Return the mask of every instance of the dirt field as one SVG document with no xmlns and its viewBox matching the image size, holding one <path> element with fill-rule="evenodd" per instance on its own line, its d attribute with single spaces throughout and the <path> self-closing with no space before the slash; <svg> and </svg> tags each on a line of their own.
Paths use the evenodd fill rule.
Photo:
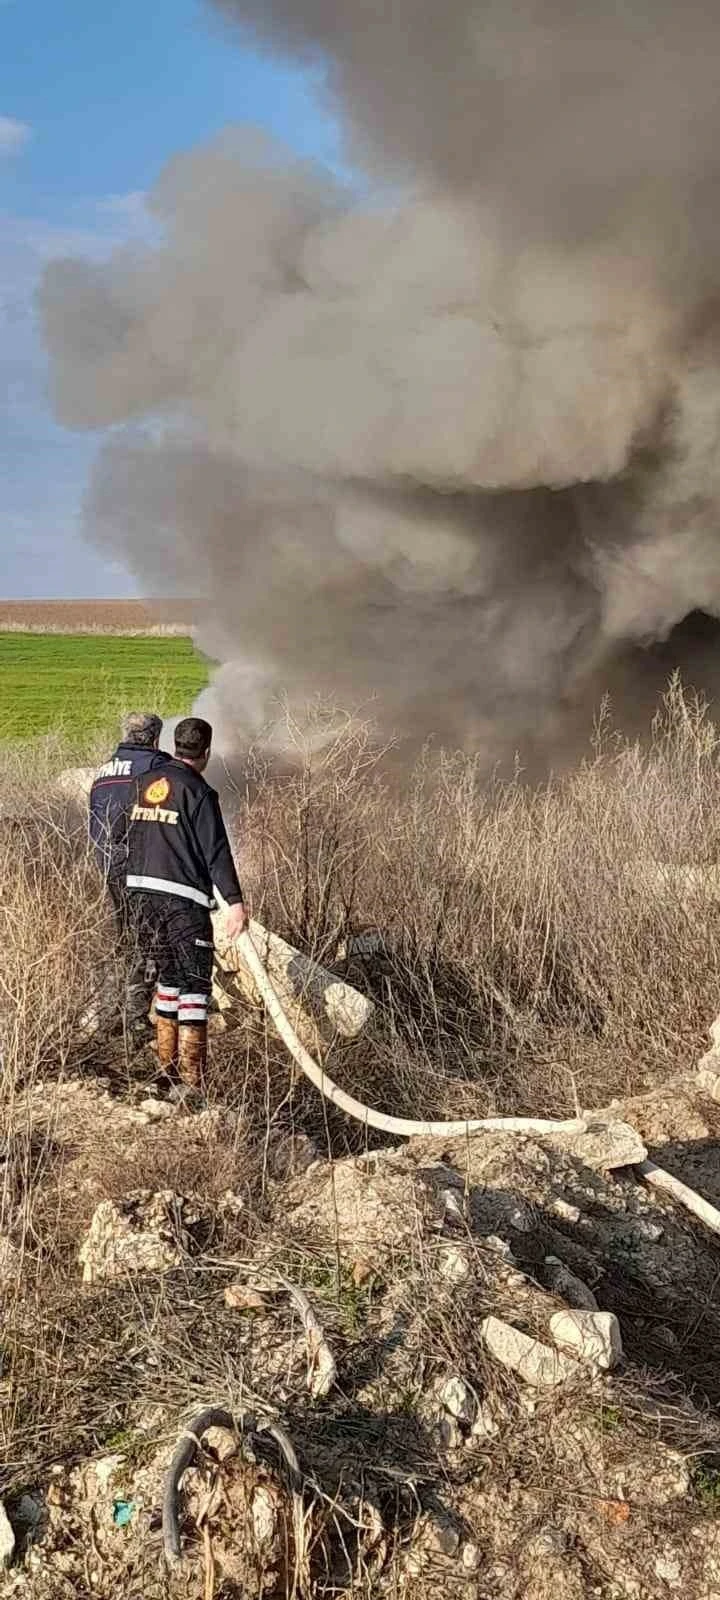
<svg viewBox="0 0 720 1600">
<path fill-rule="evenodd" d="M 566 1118 L 593 1107 L 586 1131 L 418 1136 L 396 1145 L 327 1101 L 294 1068 L 267 1015 L 217 982 L 203 1107 L 168 1095 L 149 1038 L 123 1029 L 127 968 L 86 842 L 85 818 L 52 779 L 73 759 L 60 737 L 18 750 L 0 745 L 0 1358 L 0 1537 L 10 1556 L 0 1594 L 20 1600 L 574 1600 L 720 1600 L 719 1236 L 648 1180 L 642 1154 L 716 1206 L 720 1198 L 720 1042 L 697 1074 L 720 994 L 717 898 L 703 865 L 716 861 L 720 785 L 719 736 L 700 706 L 674 685 L 643 748 L 610 739 L 586 766 L 539 789 L 485 782 L 472 758 L 449 753 L 435 771 L 424 760 L 404 796 L 383 782 L 373 728 L 348 720 L 331 745 L 319 710 L 293 774 L 257 749 L 252 784 L 237 788 L 227 810 L 247 897 L 264 923 L 375 1001 L 366 1029 L 319 1052 L 328 1075 L 369 1106 L 422 1119 L 518 1113 Z M 189 640 L 1 634 L 0 643 L 104 659 L 172 658 Z M 178 1498 L 168 1464 L 178 1443 L 187 1466 Z M 668 876 L 626 870 L 639 861 L 672 865 Z M 79 673 L 68 704 L 86 715 Z M 354 935 L 375 928 L 382 937 L 357 949 Z"/>
<path fill-rule="evenodd" d="M 190 600 L 178 599 L 159 600 L 153 599 L 100 599 L 96 600 L 0 600 L 0 631 L 83 633 L 105 632 L 122 634 L 189 633 L 193 624 L 193 604 Z"/>
</svg>

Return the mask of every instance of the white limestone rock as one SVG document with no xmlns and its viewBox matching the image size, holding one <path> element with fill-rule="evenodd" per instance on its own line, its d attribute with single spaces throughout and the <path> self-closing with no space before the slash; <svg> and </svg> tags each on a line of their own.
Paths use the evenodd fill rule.
<svg viewBox="0 0 720 1600">
<path fill-rule="evenodd" d="M 482 1324 L 481 1330 L 487 1350 L 501 1365 L 515 1372 L 526 1382 L 536 1388 L 554 1387 L 578 1374 L 576 1363 L 559 1351 L 524 1333 L 498 1318 L 489 1315 Z"/>
<path fill-rule="evenodd" d="M 623 1352 L 621 1333 L 618 1320 L 614 1313 L 583 1309 L 576 1309 L 555 1313 L 550 1319 L 550 1332 L 554 1343 L 562 1353 L 575 1355 L 579 1360 L 590 1363 L 605 1371 L 612 1370 L 622 1360 Z"/>
<path fill-rule="evenodd" d="M 15 1550 L 15 1534 L 2 1502 L 0 1500 L 0 1569 L 9 1566 Z"/>
</svg>

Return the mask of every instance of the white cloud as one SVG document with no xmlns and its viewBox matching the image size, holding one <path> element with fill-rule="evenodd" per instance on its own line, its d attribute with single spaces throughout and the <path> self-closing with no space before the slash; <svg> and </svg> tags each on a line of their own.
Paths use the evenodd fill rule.
<svg viewBox="0 0 720 1600">
<path fill-rule="evenodd" d="M 28 124 L 13 118 L 0 115 L 0 156 L 14 153 L 22 149 L 30 137 L 32 130 Z"/>
</svg>

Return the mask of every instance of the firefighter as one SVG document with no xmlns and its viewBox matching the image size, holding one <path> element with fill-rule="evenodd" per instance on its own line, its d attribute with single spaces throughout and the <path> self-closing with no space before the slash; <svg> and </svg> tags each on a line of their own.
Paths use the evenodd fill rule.
<svg viewBox="0 0 720 1600">
<path fill-rule="evenodd" d="M 130 1027 L 141 1026 L 147 1017 L 154 985 L 153 978 L 146 970 L 146 957 L 140 952 L 130 920 L 126 883 L 127 865 L 127 842 L 129 814 L 136 797 L 135 789 L 136 781 L 169 759 L 169 754 L 158 749 L 163 720 L 153 713 L 132 712 L 123 719 L 120 743 L 109 761 L 99 769 L 92 784 L 89 803 L 89 831 L 92 844 L 112 902 L 119 939 L 127 954 L 128 966 L 127 1020 Z"/>
<path fill-rule="evenodd" d="M 227 903 L 227 938 L 235 938 L 249 923 L 217 794 L 202 776 L 209 758 L 212 735 L 210 723 L 190 716 L 175 727 L 175 754 L 137 783 L 137 797 L 131 812 L 128 845 L 127 891 L 142 943 L 158 964 L 156 997 L 158 1065 L 163 1075 L 172 1077 L 178 1069 L 181 1080 L 192 1090 L 202 1089 L 207 1050 L 207 1013 L 212 981 L 213 939 L 211 916 L 214 885 Z"/>
</svg>

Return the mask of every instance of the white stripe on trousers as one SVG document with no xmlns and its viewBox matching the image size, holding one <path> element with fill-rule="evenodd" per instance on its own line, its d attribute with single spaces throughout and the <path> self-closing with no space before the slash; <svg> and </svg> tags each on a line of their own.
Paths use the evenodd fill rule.
<svg viewBox="0 0 720 1600">
<path fill-rule="evenodd" d="M 176 897 L 188 899 L 208 909 L 213 909 L 213 901 L 211 897 L 193 887 L 150 876 L 129 874 L 126 879 L 127 889 L 138 889 L 165 894 L 171 897 Z"/>
<path fill-rule="evenodd" d="M 189 992 L 181 992 L 179 1001 L 178 1018 L 179 1023 L 192 1022 L 205 1023 L 207 1019 L 207 1010 L 209 997 L 207 993 Z"/>
<path fill-rule="evenodd" d="M 175 1018 L 177 1014 L 180 995 L 179 986 L 158 983 L 156 988 L 155 1007 L 156 1013 Z"/>
</svg>

